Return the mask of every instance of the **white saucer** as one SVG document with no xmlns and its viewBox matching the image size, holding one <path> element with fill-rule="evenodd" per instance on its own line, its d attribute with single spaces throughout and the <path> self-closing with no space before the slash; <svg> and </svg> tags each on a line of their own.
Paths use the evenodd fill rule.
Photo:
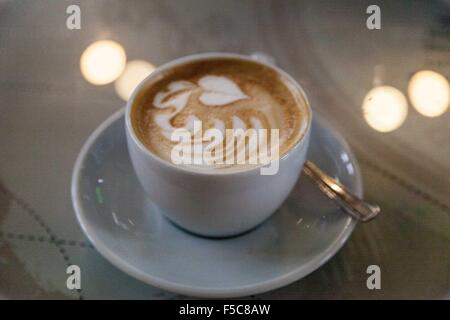
<svg viewBox="0 0 450 320">
<path fill-rule="evenodd" d="M 191 296 L 217 298 L 245 296 L 260 293 L 284 286 L 305 276 L 318 268 L 338 251 L 350 235 L 356 223 L 350 217 L 343 213 L 316 188 L 303 174 L 285 204 L 267 221 L 257 228 L 241 236 L 217 240 L 199 237 L 184 232 L 164 218 L 142 191 L 130 163 L 125 139 L 123 109 L 110 117 L 95 130 L 84 145 L 77 159 L 72 178 L 72 200 L 77 217 L 85 233 L 97 250 L 108 260 L 126 273 L 151 285 L 174 292 Z M 362 197 L 362 181 L 357 163 L 346 142 L 322 120 L 315 115 L 308 158 L 345 184 L 358 195 Z"/>
</svg>

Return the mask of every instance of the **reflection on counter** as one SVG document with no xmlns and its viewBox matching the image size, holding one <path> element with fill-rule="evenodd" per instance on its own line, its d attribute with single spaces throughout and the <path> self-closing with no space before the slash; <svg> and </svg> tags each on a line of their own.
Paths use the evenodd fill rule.
<svg viewBox="0 0 450 320">
<path fill-rule="evenodd" d="M 116 80 L 115 84 L 115 88 L 116 92 L 123 100 L 127 101 L 136 86 L 151 73 L 152 73 L 155 68 L 152 64 L 146 61 L 140 60 L 135 60 L 127 63 L 124 71 L 120 77 Z"/>
<path fill-rule="evenodd" d="M 380 86 L 371 89 L 365 97 L 362 106 L 364 117 L 369 126 L 377 131 L 384 132 L 389 132 L 398 129 L 406 119 L 408 110 L 408 106 L 406 98 L 400 90 L 390 86 Z"/>
<path fill-rule="evenodd" d="M 81 71 L 85 79 L 92 84 L 97 85 L 102 85 L 110 83 L 117 79 L 122 73 L 125 67 L 126 61 L 126 54 L 124 48 L 116 42 L 109 40 L 101 40 L 93 43 L 85 49 L 80 59 L 80 65 Z"/>
<path fill-rule="evenodd" d="M 410 79 L 408 87 L 408 92 L 411 103 L 418 112 L 423 115 L 429 117 L 436 117 L 442 115 L 448 108 L 450 101 L 450 87 L 446 78 L 439 73 L 429 70 L 423 70 L 414 74 L 412 78 Z"/>
</svg>

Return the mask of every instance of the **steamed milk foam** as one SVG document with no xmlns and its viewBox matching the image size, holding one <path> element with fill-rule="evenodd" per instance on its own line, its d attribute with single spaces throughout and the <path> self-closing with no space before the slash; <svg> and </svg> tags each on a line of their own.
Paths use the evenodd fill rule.
<svg viewBox="0 0 450 320">
<path fill-rule="evenodd" d="M 247 160 L 261 149 L 261 140 L 250 140 L 256 137 L 261 138 L 257 133 L 268 132 L 264 142 L 268 142 L 268 149 L 277 147 L 279 157 L 285 154 L 302 136 L 308 117 L 306 103 L 297 91 L 291 80 L 269 67 L 256 62 L 232 58 L 211 58 L 192 62 L 174 67 L 159 74 L 138 94 L 133 104 L 131 116 L 133 127 L 139 139 L 150 151 L 166 161 L 173 162 L 173 149 L 181 144 L 174 140 L 175 133 L 182 131 L 188 132 L 192 139 L 189 144 L 196 142 L 206 149 L 210 148 L 212 160 L 192 164 L 197 170 L 240 170 L 262 164 L 250 161 L 236 163 L 238 150 L 244 150 Z M 246 131 L 248 135 L 243 141 L 227 139 L 229 133 L 237 130 Z M 208 140 L 201 134 L 215 128 L 223 139 Z M 212 149 L 212 145 L 222 147 L 222 153 Z M 192 155 L 198 155 L 199 149 L 192 149 Z M 251 141 L 258 141 L 256 147 L 252 146 Z"/>
</svg>

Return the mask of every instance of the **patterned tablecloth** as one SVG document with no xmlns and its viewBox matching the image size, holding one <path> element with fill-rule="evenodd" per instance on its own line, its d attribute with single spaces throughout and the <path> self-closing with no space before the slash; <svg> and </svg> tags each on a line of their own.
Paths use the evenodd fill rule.
<svg viewBox="0 0 450 320">
<path fill-rule="evenodd" d="M 121 272 L 99 255 L 84 236 L 75 218 L 70 198 L 70 178 L 75 159 L 85 139 L 105 118 L 124 105 L 113 85 L 93 86 L 81 74 L 79 64 L 82 51 L 95 40 L 110 39 L 119 42 L 125 49 L 129 60 L 142 59 L 158 65 L 180 56 L 202 51 L 263 52 L 271 55 L 305 87 L 314 110 L 326 118 L 346 137 L 356 154 L 362 169 L 366 199 L 381 204 L 384 213 L 373 222 L 359 225 L 344 248 L 324 266 L 305 278 L 284 288 L 250 298 L 300 299 L 321 298 L 450 298 L 450 111 L 433 118 L 423 116 L 409 99 L 406 119 L 396 130 L 386 133 L 373 129 L 363 117 L 362 103 L 367 93 L 376 85 L 394 86 L 408 98 L 408 82 L 414 73 L 423 69 L 431 69 L 448 78 L 450 71 L 450 3 L 446 1 L 377 1 L 381 12 L 381 30 L 369 30 L 366 26 L 368 1 L 362 1 L 242 1 L 76 1 L 81 10 L 81 29 L 69 30 L 66 25 L 67 8 L 73 1 L 0 1 L 0 93 L 1 97 L 0 136 L 0 298 L 66 298 L 70 299 L 125 298 L 185 298 L 144 284 Z M 73 292 L 66 288 L 66 266 L 77 264 L 82 270 L 82 290 Z M 374 264 L 380 266 L 382 273 L 382 290 L 368 290 L 366 268 Z M 386 115 L 374 113 L 375 120 Z"/>
</svg>

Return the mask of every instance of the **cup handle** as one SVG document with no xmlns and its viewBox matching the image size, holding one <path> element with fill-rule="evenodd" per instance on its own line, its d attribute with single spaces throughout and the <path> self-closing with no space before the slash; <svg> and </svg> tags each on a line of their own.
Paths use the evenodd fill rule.
<svg viewBox="0 0 450 320">
<path fill-rule="evenodd" d="M 267 54 L 260 52 L 255 52 L 251 54 L 250 53 L 250 57 L 255 60 L 263 63 L 271 65 L 275 65 L 275 59 L 271 56 Z"/>
</svg>

